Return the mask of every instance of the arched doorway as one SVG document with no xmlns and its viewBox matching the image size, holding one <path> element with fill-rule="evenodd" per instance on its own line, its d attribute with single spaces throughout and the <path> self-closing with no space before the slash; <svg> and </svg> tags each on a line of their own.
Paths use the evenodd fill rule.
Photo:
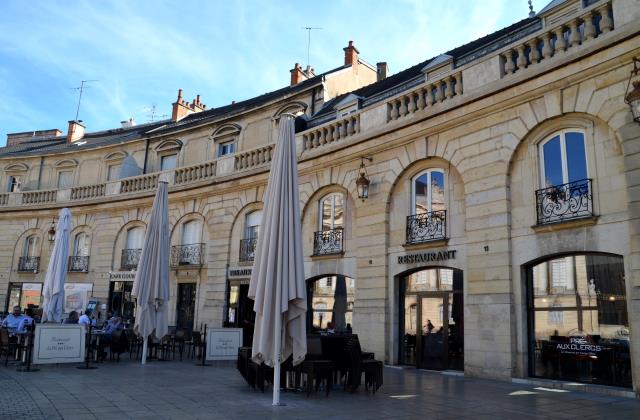
<svg viewBox="0 0 640 420">
<path fill-rule="evenodd" d="M 463 273 L 457 269 L 442 267 L 429 267 L 400 276 L 399 293 L 400 302 L 399 327 L 399 360 L 401 364 L 414 365 L 419 368 L 439 370 L 463 370 L 464 340 Z"/>
</svg>

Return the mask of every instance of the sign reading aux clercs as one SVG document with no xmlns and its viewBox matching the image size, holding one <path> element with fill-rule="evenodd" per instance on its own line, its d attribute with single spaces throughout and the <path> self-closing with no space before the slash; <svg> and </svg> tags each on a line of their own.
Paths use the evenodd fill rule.
<svg viewBox="0 0 640 420">
<path fill-rule="evenodd" d="M 442 251 L 438 251 L 419 253 L 398 256 L 398 264 L 413 264 L 418 263 L 437 262 L 444 261 L 456 258 L 456 254 L 457 250 L 446 250 Z"/>
</svg>

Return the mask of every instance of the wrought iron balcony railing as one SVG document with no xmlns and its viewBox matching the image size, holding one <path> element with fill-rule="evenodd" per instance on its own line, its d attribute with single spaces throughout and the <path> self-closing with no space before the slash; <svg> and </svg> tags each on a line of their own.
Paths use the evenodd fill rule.
<svg viewBox="0 0 640 420">
<path fill-rule="evenodd" d="M 68 267 L 68 272 L 84 272 L 84 273 L 88 272 L 89 260 L 89 256 L 69 256 Z"/>
<path fill-rule="evenodd" d="M 314 233 L 313 255 L 316 256 L 338 254 L 343 252 L 343 228 L 337 228 L 337 229 L 322 231 L 318 231 Z"/>
<path fill-rule="evenodd" d="M 406 232 L 406 240 L 407 244 L 414 244 L 446 239 L 446 210 L 438 210 L 415 215 L 411 215 L 407 217 Z"/>
<path fill-rule="evenodd" d="M 24 256 L 19 258 L 18 265 L 18 271 L 23 272 L 29 272 L 38 273 L 39 267 L 40 257 Z"/>
<path fill-rule="evenodd" d="M 137 269 L 137 265 L 138 265 L 142 249 L 122 249 L 121 264 L 120 266 L 121 270 L 133 270 Z"/>
<path fill-rule="evenodd" d="M 537 224 L 540 225 L 556 223 L 577 219 L 593 217 L 593 207 L 592 198 L 591 179 L 584 179 L 565 184 L 542 189 L 536 191 Z"/>
<path fill-rule="evenodd" d="M 182 267 L 186 266 L 193 267 L 200 267 L 203 263 L 204 243 L 198 243 L 196 244 L 189 244 L 174 246 L 171 249 L 171 267 Z"/>
<path fill-rule="evenodd" d="M 240 240 L 239 261 L 242 262 L 249 262 L 253 261 L 255 257 L 255 253 L 257 242 L 257 237 L 245 239 Z"/>
</svg>

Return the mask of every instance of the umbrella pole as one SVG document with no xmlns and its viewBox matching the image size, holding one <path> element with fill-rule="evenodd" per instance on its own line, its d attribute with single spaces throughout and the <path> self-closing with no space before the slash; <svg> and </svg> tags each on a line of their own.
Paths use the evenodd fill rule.
<svg viewBox="0 0 640 420">
<path fill-rule="evenodd" d="M 141 363 L 143 365 L 147 364 L 146 363 L 147 354 L 148 346 L 148 337 L 145 337 L 143 340 L 143 346 Z"/>
<path fill-rule="evenodd" d="M 282 330 L 282 313 L 279 312 L 279 314 L 276 318 L 275 324 L 274 339 L 274 351 L 275 357 L 273 389 L 273 399 L 272 406 L 280 406 L 280 381 L 281 359 L 281 352 Z M 280 308 L 279 303 L 276 307 Z"/>
</svg>

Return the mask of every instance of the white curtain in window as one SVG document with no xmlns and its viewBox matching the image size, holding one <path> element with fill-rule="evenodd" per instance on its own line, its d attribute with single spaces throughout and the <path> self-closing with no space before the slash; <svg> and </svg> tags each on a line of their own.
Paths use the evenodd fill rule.
<svg viewBox="0 0 640 420">
<path fill-rule="evenodd" d="M 82 232 L 76 235 L 74 242 L 74 251 L 73 256 L 89 256 L 89 245 L 88 236 L 86 233 Z"/>
<path fill-rule="evenodd" d="M 245 230 L 245 239 L 256 238 L 258 237 L 260 224 L 262 219 L 262 210 L 258 210 L 250 213 L 246 215 Z"/>
<path fill-rule="evenodd" d="M 31 257 L 36 256 L 37 252 L 38 239 L 36 235 L 32 235 L 25 240 L 25 243 L 23 251 L 23 256 L 26 257 Z"/>
<path fill-rule="evenodd" d="M 144 233 L 144 229 L 141 227 L 133 227 L 135 228 L 130 228 L 127 232 L 126 245 L 126 249 L 141 249 L 143 241 Z"/>
<path fill-rule="evenodd" d="M 201 242 L 200 236 L 201 232 L 201 226 L 200 221 L 196 220 L 192 220 L 187 222 L 183 224 L 182 237 L 182 245 L 196 244 Z"/>
<path fill-rule="evenodd" d="M 58 188 L 60 189 L 69 188 L 73 186 L 73 172 L 71 171 L 61 171 L 63 172 L 59 172 L 58 179 Z"/>
</svg>

